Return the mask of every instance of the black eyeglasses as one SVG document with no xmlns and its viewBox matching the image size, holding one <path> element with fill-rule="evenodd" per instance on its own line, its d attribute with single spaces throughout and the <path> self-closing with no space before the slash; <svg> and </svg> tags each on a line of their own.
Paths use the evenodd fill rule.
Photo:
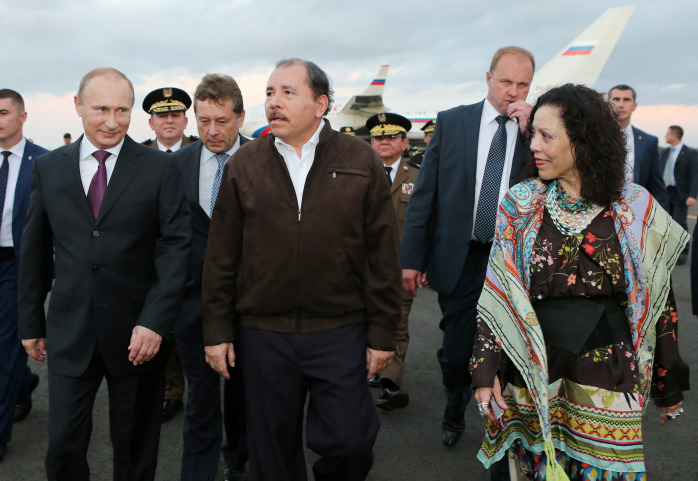
<svg viewBox="0 0 698 481">
<path fill-rule="evenodd" d="M 387 139 L 392 140 L 397 138 L 401 138 L 401 134 L 397 133 L 399 134 L 386 135 L 378 136 L 373 136 L 372 139 L 375 140 L 380 141 L 384 139 Z"/>
</svg>

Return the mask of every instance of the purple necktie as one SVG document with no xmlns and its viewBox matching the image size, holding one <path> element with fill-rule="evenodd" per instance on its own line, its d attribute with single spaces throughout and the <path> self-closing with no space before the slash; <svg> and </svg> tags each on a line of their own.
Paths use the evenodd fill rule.
<svg viewBox="0 0 698 481">
<path fill-rule="evenodd" d="M 93 153 L 93 157 L 98 161 L 98 168 L 90 184 L 87 196 L 87 199 L 90 205 L 95 219 L 97 218 L 107 186 L 107 172 L 105 162 L 107 158 L 111 155 L 108 151 L 98 150 Z"/>
</svg>

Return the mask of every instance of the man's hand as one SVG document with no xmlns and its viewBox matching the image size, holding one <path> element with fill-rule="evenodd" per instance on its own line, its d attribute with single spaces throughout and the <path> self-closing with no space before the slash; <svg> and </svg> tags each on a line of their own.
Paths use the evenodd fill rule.
<svg viewBox="0 0 698 481">
<path fill-rule="evenodd" d="M 392 360 L 394 355 L 394 351 L 387 351 L 375 350 L 370 348 L 366 348 L 367 360 L 366 366 L 368 371 L 367 378 L 368 379 L 372 378 L 376 374 L 386 368 Z"/>
<path fill-rule="evenodd" d="M 686 201 L 686 206 L 690 206 L 688 207 L 694 206 L 696 202 L 696 198 L 690 197 L 688 197 Z"/>
<path fill-rule="evenodd" d="M 402 269 L 403 289 L 406 293 L 412 297 L 416 297 L 416 291 L 417 287 L 421 289 L 428 284 L 426 280 L 426 273 L 422 273 L 421 271 L 410 269 Z"/>
<path fill-rule="evenodd" d="M 151 330 L 143 326 L 135 326 L 132 332 L 132 336 L 128 348 L 129 352 L 129 361 L 137 366 L 151 360 L 158 353 L 162 339 L 162 336 Z"/>
<path fill-rule="evenodd" d="M 518 119 L 519 126 L 522 133 L 525 133 L 528 123 L 530 115 L 532 110 L 532 106 L 527 103 L 523 100 L 517 100 L 509 105 L 507 110 L 507 114 L 510 118 L 514 118 Z"/>
<path fill-rule="evenodd" d="M 206 361 L 210 366 L 214 370 L 227 379 L 231 379 L 228 370 L 228 365 L 233 368 L 235 365 L 235 354 L 232 341 L 211 346 L 205 346 L 205 353 Z"/>
<path fill-rule="evenodd" d="M 46 342 L 45 338 L 38 338 L 34 339 L 26 339 L 22 340 L 23 347 L 29 356 L 38 361 L 43 362 L 45 361 L 47 355 L 46 346 Z"/>
<path fill-rule="evenodd" d="M 502 396 L 501 387 L 498 377 L 495 376 L 494 384 L 492 388 L 486 387 L 480 387 L 476 388 L 474 396 L 478 404 L 485 403 L 490 404 L 493 395 L 498 406 L 504 411 L 508 408 L 508 407 Z M 491 407 L 482 413 L 484 417 L 492 421 L 496 422 L 495 416 Z"/>
</svg>

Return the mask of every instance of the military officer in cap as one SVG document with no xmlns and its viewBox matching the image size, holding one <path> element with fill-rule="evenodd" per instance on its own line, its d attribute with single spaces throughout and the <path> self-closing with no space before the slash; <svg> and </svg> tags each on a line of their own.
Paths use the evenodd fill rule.
<svg viewBox="0 0 698 481">
<path fill-rule="evenodd" d="M 187 126 L 188 121 L 186 113 L 192 103 L 190 96 L 183 90 L 171 87 L 157 89 L 149 93 L 145 98 L 142 105 L 143 110 L 150 115 L 149 124 L 151 129 L 155 131 L 156 138 L 147 140 L 142 144 L 170 153 L 175 151 L 198 140 L 197 136 L 185 136 L 184 131 Z"/>
<path fill-rule="evenodd" d="M 192 104 L 190 96 L 183 90 L 171 86 L 154 90 L 145 97 L 142 106 L 143 110 L 150 115 L 149 124 L 156 134 L 156 138 L 147 140 L 142 144 L 169 153 L 174 152 L 181 148 L 198 140 L 195 136 L 184 136 L 184 131 L 188 123 L 186 112 Z M 161 423 L 169 422 L 176 413 L 183 409 L 183 395 L 185 387 L 185 382 L 183 371 L 175 341 L 174 336 L 170 336 L 171 356 L 166 367 L 166 376 L 165 395 L 161 417 Z"/>
<path fill-rule="evenodd" d="M 339 131 L 342 133 L 352 136 L 356 136 L 355 129 L 350 126 L 344 126 L 346 127 L 341 127 Z"/>
<path fill-rule="evenodd" d="M 425 148 L 417 153 L 408 160 L 408 164 L 409 163 L 417 167 L 420 167 L 423 159 L 424 153 L 429 144 L 430 141 L 435 128 L 436 118 L 426 123 L 421 129 L 424 133 Z"/>
<path fill-rule="evenodd" d="M 366 128 L 370 133 L 372 146 L 383 162 L 390 185 L 390 189 L 398 223 L 398 230 L 401 236 L 407 206 L 419 172 L 419 168 L 402 159 L 403 154 L 409 145 L 409 141 L 406 136 L 412 125 L 408 119 L 400 115 L 392 113 L 379 113 L 369 118 L 366 123 Z M 383 391 L 375 405 L 380 409 L 388 411 L 407 406 L 409 402 L 408 392 L 401 388 L 404 371 L 404 361 L 409 341 L 408 318 L 414 298 L 403 292 L 403 297 L 396 349 L 393 361 L 382 371 L 370 380 L 369 384 L 374 387 L 382 387 Z"/>
</svg>

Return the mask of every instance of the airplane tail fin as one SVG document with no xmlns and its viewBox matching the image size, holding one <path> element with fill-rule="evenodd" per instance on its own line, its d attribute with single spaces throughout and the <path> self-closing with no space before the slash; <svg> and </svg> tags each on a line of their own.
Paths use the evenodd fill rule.
<svg viewBox="0 0 698 481">
<path fill-rule="evenodd" d="M 534 76 L 527 101 L 531 104 L 535 102 L 540 94 L 554 87 L 570 82 L 582 84 L 592 88 L 609 57 L 635 8 L 635 7 L 624 7 L 610 8 L 538 71 Z"/>
<path fill-rule="evenodd" d="M 379 69 L 374 79 L 361 94 L 356 95 L 345 104 L 340 113 L 348 114 L 358 111 L 367 111 L 380 112 L 385 110 L 382 97 L 389 67 L 389 65 L 382 65 Z"/>
</svg>

